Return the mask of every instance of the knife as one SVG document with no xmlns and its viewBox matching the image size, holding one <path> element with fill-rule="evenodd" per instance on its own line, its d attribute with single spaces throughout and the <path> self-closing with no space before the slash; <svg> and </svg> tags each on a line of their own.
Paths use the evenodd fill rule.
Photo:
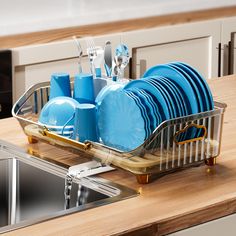
<svg viewBox="0 0 236 236">
<path fill-rule="evenodd" d="M 104 54 L 105 68 L 107 76 L 107 77 L 111 77 L 112 71 L 112 54 L 111 43 L 110 41 L 106 41 L 104 49 Z"/>
</svg>

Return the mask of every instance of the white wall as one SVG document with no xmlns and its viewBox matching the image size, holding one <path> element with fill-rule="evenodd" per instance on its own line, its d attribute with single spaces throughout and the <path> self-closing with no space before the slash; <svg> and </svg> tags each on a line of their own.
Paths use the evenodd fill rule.
<svg viewBox="0 0 236 236">
<path fill-rule="evenodd" d="M 0 36 L 45 30 L 52 29 L 90 24 L 134 18 L 159 15 L 204 9 L 218 7 L 236 5 L 236 0 L 184 0 L 121 0 L 117 1 L 113 0 L 34 0 L 10 0 L 6 1 L 0 0 Z"/>
</svg>

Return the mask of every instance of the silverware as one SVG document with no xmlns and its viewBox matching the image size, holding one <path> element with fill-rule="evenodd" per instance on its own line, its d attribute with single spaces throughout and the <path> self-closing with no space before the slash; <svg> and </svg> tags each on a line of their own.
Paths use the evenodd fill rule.
<svg viewBox="0 0 236 236">
<path fill-rule="evenodd" d="M 95 45 L 93 38 L 88 38 L 86 39 L 87 47 L 88 47 L 87 50 L 90 62 L 90 68 L 92 73 L 96 78 L 100 78 L 102 76 L 101 69 L 101 65 L 103 61 L 104 57 L 104 51 L 102 47 L 98 46 Z"/>
<path fill-rule="evenodd" d="M 94 41 L 91 37 L 87 37 L 89 38 L 86 38 L 87 50 L 88 57 L 90 62 L 90 67 L 91 73 L 95 76 L 96 76 L 94 64 L 94 60 L 97 56 L 97 52 L 96 47 Z"/>
<path fill-rule="evenodd" d="M 116 81 L 120 79 L 120 70 L 122 62 L 122 57 L 118 56 L 115 56 L 114 59 L 114 64 L 112 73 L 113 75 L 114 80 Z"/>
<path fill-rule="evenodd" d="M 104 49 L 104 54 L 105 66 L 107 77 L 111 77 L 112 73 L 112 54 L 111 43 L 110 41 L 106 41 Z"/>
<path fill-rule="evenodd" d="M 101 78 L 102 74 L 101 69 L 101 64 L 103 63 L 104 57 L 104 49 L 102 47 L 98 46 L 99 47 L 95 47 L 97 55 L 94 59 L 93 63 L 94 65 L 95 70 L 96 78 Z"/>
<path fill-rule="evenodd" d="M 117 75 L 118 80 L 124 77 L 124 71 L 126 66 L 128 65 L 130 57 L 129 51 L 128 47 L 124 44 L 120 44 L 116 47 L 116 50 L 115 55 L 116 53 L 115 60 L 116 64 L 118 68 Z"/>
<path fill-rule="evenodd" d="M 79 73 L 82 73 L 82 70 L 81 59 L 83 55 L 83 53 L 81 45 L 77 37 L 75 36 L 72 37 L 77 46 L 78 52 L 78 60 L 79 58 L 78 63 L 78 67 Z"/>
</svg>

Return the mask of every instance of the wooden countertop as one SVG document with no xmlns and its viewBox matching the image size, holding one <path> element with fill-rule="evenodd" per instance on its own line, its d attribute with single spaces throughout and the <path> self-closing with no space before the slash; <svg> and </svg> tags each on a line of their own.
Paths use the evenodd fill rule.
<svg viewBox="0 0 236 236">
<path fill-rule="evenodd" d="M 103 174 L 103 177 L 138 190 L 141 194 L 137 197 L 82 212 L 76 213 L 66 216 L 10 232 L 4 235 L 30 236 L 47 235 L 53 236 L 66 235 L 74 236 L 81 235 L 133 235 L 137 236 L 144 235 L 162 235 L 231 214 L 236 212 L 236 147 L 235 143 L 236 137 L 236 75 L 235 75 L 209 81 L 209 83 L 214 95 L 214 100 L 224 102 L 228 105 L 225 116 L 221 156 L 218 157 L 216 166 L 210 169 L 205 166 L 190 169 L 168 175 L 159 179 L 148 185 L 141 185 L 137 184 L 135 177 L 128 173 L 118 170 L 108 173 Z M 0 138 L 22 147 L 26 149 L 31 148 L 44 150 L 45 158 L 52 151 L 52 147 L 48 145 L 43 147 L 39 144 L 29 145 L 25 136 L 14 118 L 0 120 Z M 79 159 L 71 154 L 66 154 L 60 151 L 60 155 L 55 157 L 55 161 L 63 162 L 66 164 L 74 164 Z"/>
<path fill-rule="evenodd" d="M 218 8 L 189 12 L 170 14 L 159 16 L 150 17 L 135 19 L 114 22 L 104 23 L 92 25 L 86 25 L 78 27 L 73 27 L 51 30 L 23 34 L 0 37 L 0 49 L 6 48 L 10 48 L 34 44 L 38 44 L 61 40 L 71 39 L 72 36 L 82 37 L 99 35 L 115 33 L 120 32 L 125 32 L 133 30 L 169 25 L 199 21 L 220 18 L 227 17 L 236 16 L 236 6 L 230 7 Z"/>
</svg>

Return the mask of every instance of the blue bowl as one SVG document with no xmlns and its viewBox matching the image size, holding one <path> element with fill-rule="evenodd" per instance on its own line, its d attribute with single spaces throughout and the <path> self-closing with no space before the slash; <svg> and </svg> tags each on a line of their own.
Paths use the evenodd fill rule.
<svg viewBox="0 0 236 236">
<path fill-rule="evenodd" d="M 64 134 L 65 136 L 69 136 L 73 131 L 74 119 L 76 107 L 80 104 L 77 101 L 69 97 L 61 96 L 59 97 L 53 98 L 46 103 L 41 111 L 39 118 L 39 124 L 47 126 L 49 129 L 59 134 Z"/>
</svg>

